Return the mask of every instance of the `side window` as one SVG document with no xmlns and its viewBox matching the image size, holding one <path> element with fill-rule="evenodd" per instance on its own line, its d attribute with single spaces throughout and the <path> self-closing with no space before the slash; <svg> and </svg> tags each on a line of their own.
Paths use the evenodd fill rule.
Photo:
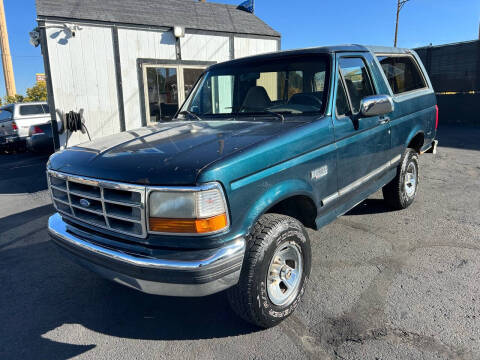
<svg viewBox="0 0 480 360">
<path fill-rule="evenodd" d="M 212 114 L 227 114 L 232 112 L 233 106 L 234 77 L 231 75 L 222 75 L 217 77 L 213 77 L 212 82 L 212 107 L 213 105 Z"/>
<path fill-rule="evenodd" d="M 232 113 L 234 88 L 234 79 L 233 75 L 219 75 L 205 78 L 201 80 L 201 91 L 197 92 L 191 102 L 190 109 L 195 113 L 200 112 L 206 114 L 227 114 Z"/>
<path fill-rule="evenodd" d="M 38 104 L 40 105 L 24 105 L 20 106 L 20 115 L 24 116 L 29 115 L 39 115 L 44 113 L 44 109 L 43 109 L 42 105 Z"/>
<path fill-rule="evenodd" d="M 322 92 L 324 91 L 325 83 L 325 78 L 326 72 L 324 71 L 320 72 L 318 72 L 314 74 L 313 79 L 313 91 L 316 92 Z"/>
<path fill-rule="evenodd" d="M 342 81 L 339 79 L 337 83 L 336 98 L 336 115 L 338 116 L 347 115 L 350 111 L 348 101 Z"/>
<path fill-rule="evenodd" d="M 304 75 L 303 71 L 282 71 L 278 72 L 275 72 L 276 79 L 275 92 L 278 88 L 278 95 L 275 97 L 271 97 L 272 101 L 288 101 L 293 95 L 304 92 L 303 86 L 304 82 Z M 262 72 L 260 80 L 264 76 Z M 257 85 L 261 85 L 258 82 L 257 80 Z"/>
<path fill-rule="evenodd" d="M 411 56 L 377 56 L 378 60 L 394 94 L 398 94 L 419 89 L 425 88 L 426 84 L 422 75 L 418 67 Z"/>
<path fill-rule="evenodd" d="M 296 94 L 304 92 L 303 91 L 303 84 L 304 76 L 303 71 L 291 71 L 289 72 L 288 73 L 288 99 L 291 99 L 292 96 Z"/>
<path fill-rule="evenodd" d="M 367 69 L 366 65 L 362 59 L 357 57 L 348 58 L 347 57 L 339 59 L 340 70 L 345 82 L 350 98 L 354 113 L 358 113 L 360 108 L 360 102 L 363 98 L 374 94 L 373 88 Z"/>
</svg>

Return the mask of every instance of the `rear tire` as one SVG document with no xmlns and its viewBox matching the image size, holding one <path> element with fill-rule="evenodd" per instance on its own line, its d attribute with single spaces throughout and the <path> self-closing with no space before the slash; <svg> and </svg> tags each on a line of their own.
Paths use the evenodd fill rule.
<svg viewBox="0 0 480 360">
<path fill-rule="evenodd" d="M 405 209 L 412 204 L 416 196 L 418 188 L 418 173 L 419 169 L 418 154 L 414 149 L 407 148 L 401 159 L 400 163 L 397 168 L 397 173 L 394 179 L 389 183 L 383 187 L 382 191 L 385 200 L 389 206 L 396 210 L 400 210 Z"/>
<path fill-rule="evenodd" d="M 238 284 L 227 291 L 228 300 L 233 310 L 244 320 L 257 326 L 264 328 L 273 327 L 289 316 L 297 307 L 304 292 L 311 268 L 311 255 L 310 240 L 303 226 L 295 219 L 288 216 L 276 214 L 266 214 L 261 217 L 254 226 L 249 236 L 241 274 Z"/>
</svg>

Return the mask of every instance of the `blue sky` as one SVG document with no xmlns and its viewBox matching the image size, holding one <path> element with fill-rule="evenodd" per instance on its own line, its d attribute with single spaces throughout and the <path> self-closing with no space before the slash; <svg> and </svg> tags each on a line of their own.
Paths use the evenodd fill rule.
<svg viewBox="0 0 480 360">
<path fill-rule="evenodd" d="M 298 0 L 294 1 L 280 0 L 256 0 L 256 14 L 282 34 L 282 49 L 288 49 L 331 44 L 354 43 L 392 46 L 393 42 L 396 0 Z M 427 45 L 431 43 L 435 45 L 446 43 L 470 40 L 478 38 L 480 15 L 480 0 L 410 0 L 401 11 L 399 34 L 399 47 L 415 47 Z M 33 48 L 29 43 L 28 33 L 36 26 L 35 0 L 4 0 L 17 89 L 17 93 L 24 94 L 26 88 L 35 84 L 35 73 L 43 71 L 43 60 L 39 48 Z M 5 95 L 3 71 L 0 80 L 0 97 Z M 222 3 L 239 4 L 243 0 L 217 0 Z"/>
</svg>

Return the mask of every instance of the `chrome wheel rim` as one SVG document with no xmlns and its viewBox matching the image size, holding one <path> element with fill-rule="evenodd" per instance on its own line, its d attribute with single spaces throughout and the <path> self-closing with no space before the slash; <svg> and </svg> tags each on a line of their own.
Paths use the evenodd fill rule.
<svg viewBox="0 0 480 360">
<path fill-rule="evenodd" d="M 276 251 L 271 260 L 267 276 L 267 293 L 271 302 L 278 306 L 288 306 L 294 301 L 298 294 L 303 272 L 303 259 L 300 247 L 296 243 L 291 241 L 280 246 Z"/>
<path fill-rule="evenodd" d="M 410 162 L 407 167 L 405 174 L 405 179 L 404 184 L 405 192 L 408 197 L 412 197 L 415 194 L 417 185 L 417 170 L 415 164 L 412 162 Z"/>
</svg>

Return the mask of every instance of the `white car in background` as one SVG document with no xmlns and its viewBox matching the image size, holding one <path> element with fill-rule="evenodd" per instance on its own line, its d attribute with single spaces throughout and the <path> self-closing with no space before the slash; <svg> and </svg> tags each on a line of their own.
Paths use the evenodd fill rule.
<svg viewBox="0 0 480 360">
<path fill-rule="evenodd" d="M 20 139 L 25 140 L 29 135 L 29 131 L 31 126 L 42 125 L 50 122 L 51 118 L 48 105 L 46 102 L 37 102 L 33 103 L 25 103 L 13 104 L 13 111 L 12 109 L 13 117 L 12 119 L 15 124 L 17 129 L 17 133 Z"/>
<path fill-rule="evenodd" d="M 28 103 L 21 103 L 11 104 L 0 107 L 0 137 L 6 140 L 10 139 L 16 142 L 25 144 L 29 137 L 42 131 L 41 125 L 45 125 L 50 123 L 51 118 L 47 102 L 32 102 Z M 58 122 L 58 130 L 60 131 L 62 126 L 61 122 Z"/>
</svg>

